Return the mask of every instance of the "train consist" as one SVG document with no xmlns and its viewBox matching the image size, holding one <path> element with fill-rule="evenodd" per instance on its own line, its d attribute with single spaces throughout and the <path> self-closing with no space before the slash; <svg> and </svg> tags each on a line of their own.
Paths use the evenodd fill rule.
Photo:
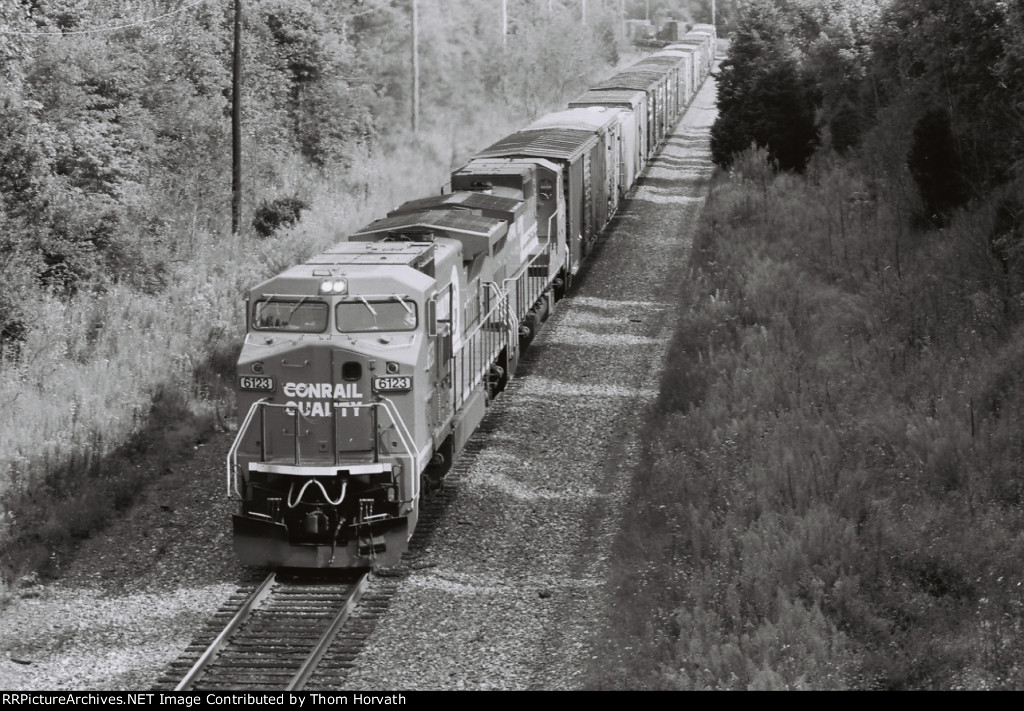
<svg viewBox="0 0 1024 711">
<path fill-rule="evenodd" d="M 400 559 L 415 528 L 422 498 L 439 487 L 452 462 L 482 420 L 488 404 L 514 376 L 521 353 L 568 288 L 595 241 L 694 96 L 711 67 L 716 36 L 712 25 L 697 25 L 680 40 L 597 85 L 569 105 L 486 148 L 451 175 L 450 191 L 408 202 L 324 252 L 251 288 L 246 299 L 247 332 L 236 370 L 240 429 L 227 457 L 227 491 L 239 507 L 233 518 L 234 549 L 244 564 L 278 568 L 346 568 L 393 565 Z"/>
</svg>

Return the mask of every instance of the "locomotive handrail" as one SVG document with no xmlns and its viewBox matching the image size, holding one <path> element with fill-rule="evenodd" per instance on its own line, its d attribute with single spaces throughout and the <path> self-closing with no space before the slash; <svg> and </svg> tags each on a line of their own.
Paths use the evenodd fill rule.
<svg viewBox="0 0 1024 711">
<path fill-rule="evenodd" d="M 497 300 L 496 304 L 488 311 L 473 330 L 463 339 L 461 344 L 452 354 L 453 358 L 466 349 L 467 345 L 489 321 L 490 317 L 499 309 L 503 301 L 507 302 L 508 298 L 508 294 L 502 291 L 495 282 L 486 282 L 483 284 L 496 291 Z M 513 321 L 515 326 L 518 326 L 518 319 L 516 319 L 515 314 L 509 311 L 509 314 Z"/>
<path fill-rule="evenodd" d="M 508 333 L 513 334 L 518 333 L 520 323 L 517 315 L 512 307 L 508 291 L 501 288 L 494 282 L 486 282 L 485 285 L 489 290 L 494 292 L 495 301 L 495 305 L 487 314 L 477 329 L 478 330 L 486 323 L 490 316 L 501 308 L 503 303 L 505 307 L 505 312 L 510 325 Z M 514 342 L 515 338 L 509 338 L 509 343 Z"/>
<path fill-rule="evenodd" d="M 551 283 L 547 276 L 543 277 L 535 277 L 543 280 L 543 285 L 536 289 L 536 293 L 530 288 L 529 279 L 530 281 L 529 271 L 544 253 L 540 252 L 524 265 L 516 275 L 507 278 L 503 280 L 502 287 L 507 295 L 511 292 L 508 287 L 509 282 L 516 282 L 525 281 L 527 285 L 527 304 L 522 304 L 520 288 L 516 290 L 517 302 L 517 307 L 521 309 L 524 314 L 529 311 Z M 518 319 L 518 314 L 513 314 Z M 516 330 L 518 332 L 518 322 Z"/>
<path fill-rule="evenodd" d="M 267 402 L 267 398 L 262 398 L 253 403 L 240 426 L 235 439 L 228 451 L 226 459 L 227 473 L 227 494 L 230 498 L 232 489 L 232 480 L 236 479 L 235 474 L 237 467 L 237 452 L 241 444 L 241 441 L 258 409 L 261 405 Z M 237 480 L 234 480 L 234 487 L 235 495 L 241 500 L 241 494 L 237 485 Z"/>
<path fill-rule="evenodd" d="M 518 333 L 519 321 L 518 316 L 511 307 L 508 291 L 501 288 L 494 282 L 486 282 L 485 286 L 494 293 L 496 301 L 495 307 L 488 312 L 487 316 L 496 311 L 504 301 L 506 308 L 506 313 L 511 324 L 510 333 Z M 485 321 L 480 324 L 483 325 Z"/>
<path fill-rule="evenodd" d="M 481 330 L 487 325 L 497 321 L 503 324 L 510 323 L 512 328 L 510 332 L 514 334 L 518 332 L 518 320 L 509 302 L 508 293 L 504 291 L 494 282 L 484 282 L 484 286 L 495 294 L 495 303 L 464 339 L 457 349 L 453 351 L 451 358 L 453 369 L 461 372 L 453 372 L 452 402 L 456 409 L 467 400 L 471 391 L 482 382 L 492 363 L 492 358 L 498 354 L 504 346 L 514 347 L 515 337 L 509 338 L 509 330 L 503 329 L 495 342 L 485 342 L 483 347 L 492 346 L 490 351 L 484 353 L 484 357 L 477 360 L 477 348 L 484 335 Z M 470 366 L 480 365 L 471 371 L 467 380 L 463 382 L 467 358 Z M 497 316 L 503 309 L 505 315 Z"/>
<path fill-rule="evenodd" d="M 304 417 L 295 406 L 284 403 L 269 403 L 265 397 L 253 403 L 242 423 L 226 458 L 227 496 L 231 496 L 233 491 L 237 498 L 242 499 L 238 484 L 238 464 L 237 457 L 242 439 L 251 425 L 256 413 L 265 407 L 295 409 L 297 418 Z M 387 398 L 377 402 L 359 403 L 358 407 L 373 409 L 379 407 L 383 408 L 397 431 L 402 447 L 418 473 L 419 469 L 419 453 L 415 451 L 412 445 L 413 439 L 410 431 L 393 402 Z M 335 403 L 332 412 L 333 431 L 337 431 L 337 409 L 354 406 L 348 403 L 341 405 Z M 298 466 L 298 428 L 296 428 L 296 466 Z M 374 439 L 374 450 L 376 453 L 379 445 L 375 426 Z M 335 446 L 335 467 L 340 467 Z"/>
<path fill-rule="evenodd" d="M 382 406 L 395 426 L 402 444 L 413 465 L 415 471 L 418 475 L 420 469 L 419 460 L 419 453 L 413 450 L 413 438 L 408 428 L 392 400 L 389 398 L 378 396 L 381 397 L 381 401 L 369 403 L 371 407 Z M 375 432 L 375 450 L 377 446 L 377 437 Z"/>
</svg>

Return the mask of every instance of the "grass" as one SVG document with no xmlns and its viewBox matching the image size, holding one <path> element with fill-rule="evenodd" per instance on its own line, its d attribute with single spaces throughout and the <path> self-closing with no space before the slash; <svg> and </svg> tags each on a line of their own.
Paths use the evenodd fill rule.
<svg viewBox="0 0 1024 711">
<path fill-rule="evenodd" d="M 671 345 L 658 401 L 650 411 L 645 459 L 636 476 L 635 498 L 616 549 L 613 579 L 618 601 L 631 612 L 619 627 L 604 631 L 614 649 L 630 649 L 594 665 L 593 684 L 618 688 L 726 689 L 837 688 L 1019 688 L 1024 685 L 1024 661 L 1014 645 L 1024 618 L 1024 586 L 1019 565 L 1024 546 L 1022 445 L 1015 431 L 1024 407 L 1020 362 L 1024 340 L 1019 305 L 1007 304 L 1005 284 L 986 244 L 992 220 L 984 206 L 941 231 L 911 231 L 906 225 L 906 204 L 872 188 L 851 164 L 819 162 L 806 177 L 772 174 L 762 153 L 746 154 L 732 174 L 716 176 L 693 251 L 682 324 Z"/>
</svg>

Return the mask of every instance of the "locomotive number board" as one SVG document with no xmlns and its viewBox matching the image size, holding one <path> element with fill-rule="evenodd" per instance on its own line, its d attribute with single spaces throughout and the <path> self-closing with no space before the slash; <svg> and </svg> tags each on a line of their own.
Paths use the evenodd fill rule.
<svg viewBox="0 0 1024 711">
<path fill-rule="evenodd" d="M 389 377 L 382 377 L 374 378 L 373 383 L 374 390 L 381 392 L 406 391 L 412 389 L 413 383 L 413 378 L 409 376 L 391 376 Z"/>
<path fill-rule="evenodd" d="M 273 392 L 275 386 L 273 377 L 262 375 L 244 375 L 239 377 L 239 390 L 248 391 Z"/>
</svg>

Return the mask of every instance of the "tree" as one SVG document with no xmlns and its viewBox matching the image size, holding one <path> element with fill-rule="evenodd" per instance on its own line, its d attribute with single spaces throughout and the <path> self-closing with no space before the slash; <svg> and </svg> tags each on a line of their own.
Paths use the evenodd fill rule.
<svg viewBox="0 0 1024 711">
<path fill-rule="evenodd" d="M 829 147 L 842 154 L 859 143 L 862 132 L 868 126 L 870 114 L 865 108 L 865 81 L 871 56 L 871 44 L 885 0 L 789 0 L 795 2 L 797 42 L 803 51 L 803 72 L 811 78 L 820 96 L 817 121 L 820 127 L 825 129 Z"/>
<path fill-rule="evenodd" d="M 956 208 L 965 203 L 969 196 L 964 177 L 963 161 L 960 155 L 951 129 L 949 113 L 942 109 L 933 109 L 920 118 L 914 129 L 912 146 L 907 157 L 907 165 L 918 186 L 928 217 L 940 223 Z"/>
<path fill-rule="evenodd" d="M 353 87 L 350 80 L 355 61 L 353 48 L 343 41 L 345 18 L 336 18 L 311 2 L 271 0 L 262 4 L 262 21 L 273 42 L 263 47 L 268 52 L 265 61 L 275 72 L 280 93 L 274 101 L 285 109 L 291 126 L 294 144 L 305 159 L 318 166 L 323 166 L 339 158 L 348 142 L 354 138 L 368 134 L 371 121 L 369 114 L 362 106 L 365 97 L 358 86 Z"/>
<path fill-rule="evenodd" d="M 767 148 L 771 159 L 780 169 L 802 171 L 819 143 L 815 122 L 815 95 L 813 87 L 801 72 L 798 54 L 790 39 L 792 28 L 786 17 L 772 0 L 755 0 L 743 8 L 732 40 L 729 58 L 723 62 L 719 80 L 718 117 L 712 129 L 711 140 L 713 159 L 724 168 L 731 165 L 734 154 L 754 144 Z"/>
<path fill-rule="evenodd" d="M 1020 4 L 989 0 L 894 0 L 884 14 L 874 46 L 873 72 L 870 78 L 883 105 L 901 101 L 917 113 L 921 131 L 936 130 L 936 112 L 946 112 L 950 139 L 958 155 L 962 180 L 976 197 L 986 195 L 992 186 L 1011 180 L 1024 150 L 1022 136 L 1024 96 L 1019 53 L 1014 60 L 1014 48 L 1020 48 Z"/>
</svg>

